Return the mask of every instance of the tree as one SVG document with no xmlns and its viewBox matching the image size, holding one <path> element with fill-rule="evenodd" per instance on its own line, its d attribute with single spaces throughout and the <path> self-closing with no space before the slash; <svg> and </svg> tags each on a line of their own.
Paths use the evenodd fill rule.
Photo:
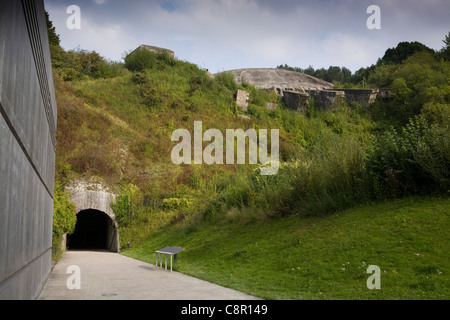
<svg viewBox="0 0 450 320">
<path fill-rule="evenodd" d="M 450 31 L 445 37 L 445 38 L 443 41 L 445 45 L 441 50 L 440 52 L 443 59 L 447 61 L 450 61 Z"/>
<path fill-rule="evenodd" d="M 377 65 L 386 64 L 400 64 L 406 59 L 417 52 L 422 51 L 427 51 L 434 55 L 435 51 L 419 42 L 415 41 L 416 42 L 400 42 L 395 48 L 391 48 L 387 49 L 383 57 L 377 61 Z"/>
<path fill-rule="evenodd" d="M 326 72 L 325 80 L 329 82 L 342 82 L 343 80 L 343 75 L 340 67 L 336 66 L 330 66 Z"/>
<path fill-rule="evenodd" d="M 49 15 L 47 11 L 45 11 L 46 20 L 48 33 L 49 44 L 55 46 L 60 46 L 60 36 L 57 34 L 56 33 L 55 27 L 53 26 L 53 22 L 49 19 Z"/>
<path fill-rule="evenodd" d="M 341 70 L 343 78 L 342 82 L 351 82 L 351 78 L 352 74 L 351 70 L 345 67 L 342 67 Z"/>
</svg>

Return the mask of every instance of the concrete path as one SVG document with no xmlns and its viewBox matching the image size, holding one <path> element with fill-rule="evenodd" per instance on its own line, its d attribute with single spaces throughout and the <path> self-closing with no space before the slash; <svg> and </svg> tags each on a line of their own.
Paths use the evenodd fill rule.
<svg viewBox="0 0 450 320">
<path fill-rule="evenodd" d="M 119 300 L 253 300 L 258 298 L 249 295 L 176 272 L 167 271 L 162 268 L 112 252 L 102 251 L 67 251 L 55 266 L 38 300 L 108 300 L 112 299 Z M 67 273 L 68 266 L 79 266 L 80 274 L 80 289 L 68 289 L 67 282 L 69 278 L 74 279 L 75 273 Z M 77 284 L 74 280 L 68 284 Z"/>
</svg>

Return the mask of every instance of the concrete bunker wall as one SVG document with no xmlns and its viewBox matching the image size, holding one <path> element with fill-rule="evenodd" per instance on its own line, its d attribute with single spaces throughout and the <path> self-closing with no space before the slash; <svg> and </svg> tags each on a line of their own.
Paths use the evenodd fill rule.
<svg viewBox="0 0 450 320">
<path fill-rule="evenodd" d="M 305 92 L 291 91 L 283 91 L 283 100 L 285 104 L 289 109 L 302 112 L 306 110 L 309 100 L 313 98 L 316 106 L 320 109 L 329 111 L 338 106 L 344 98 L 347 103 L 356 102 L 364 106 L 367 106 L 375 101 L 378 94 L 378 90 L 368 89 L 328 89 L 324 90 L 305 90 Z"/>
<path fill-rule="evenodd" d="M 345 97 L 345 93 L 343 91 L 331 90 L 309 90 L 305 92 L 307 92 L 311 98 L 314 98 L 315 103 L 317 107 L 323 110 L 329 111 L 338 106 L 339 106 L 342 101 Z"/>
<path fill-rule="evenodd" d="M 115 201 L 115 195 L 113 194 L 101 191 L 95 191 L 76 188 L 66 188 L 71 194 L 70 201 L 74 202 L 78 214 L 89 212 L 89 214 L 94 214 L 98 212 L 104 213 L 109 219 L 106 233 L 106 249 L 115 252 L 120 252 L 118 225 L 114 213 L 110 205 L 110 203 Z M 99 232 L 103 232 L 100 229 Z"/>
<path fill-rule="evenodd" d="M 378 94 L 378 90 L 366 89 L 349 89 L 343 88 L 345 89 L 334 89 L 339 91 L 343 91 L 345 95 L 345 99 L 348 103 L 355 102 L 359 103 L 364 106 L 366 106 L 372 103 L 376 100 Z"/>
<path fill-rule="evenodd" d="M 306 93 L 291 91 L 284 91 L 283 94 L 283 100 L 285 104 L 288 108 L 292 110 L 301 112 L 305 112 L 307 108 L 309 99 L 310 99 L 310 94 Z"/>
</svg>

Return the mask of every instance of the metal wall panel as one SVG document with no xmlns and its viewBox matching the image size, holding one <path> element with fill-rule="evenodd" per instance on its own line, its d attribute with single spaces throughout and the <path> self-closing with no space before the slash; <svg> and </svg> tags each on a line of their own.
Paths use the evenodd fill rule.
<svg viewBox="0 0 450 320">
<path fill-rule="evenodd" d="M 0 299 L 36 299 L 49 275 L 51 268 L 51 248 L 56 127 L 56 102 L 54 90 L 43 1 L 24 0 L 20 1 L 0 1 Z"/>
</svg>

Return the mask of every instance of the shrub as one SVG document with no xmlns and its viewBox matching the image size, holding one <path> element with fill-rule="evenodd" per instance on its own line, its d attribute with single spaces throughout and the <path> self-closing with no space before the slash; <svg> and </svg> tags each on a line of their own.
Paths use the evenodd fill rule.
<svg viewBox="0 0 450 320">
<path fill-rule="evenodd" d="M 236 83 L 233 75 L 229 73 L 225 72 L 221 72 L 215 76 L 215 78 L 218 82 L 226 87 L 231 91 L 234 93 L 237 92 L 238 87 Z"/>
<path fill-rule="evenodd" d="M 164 69 L 167 66 L 175 66 L 176 60 L 167 53 L 165 52 L 161 53 L 157 53 L 144 49 L 137 49 L 127 55 L 124 59 L 125 63 L 124 65 L 128 70 L 133 71 L 142 71 L 146 69 L 151 69 L 156 68 L 160 70 Z"/>
<path fill-rule="evenodd" d="M 54 196 L 53 217 L 53 226 L 52 245 L 57 246 L 61 243 L 63 234 L 70 234 L 75 231 L 76 219 L 76 215 L 75 206 L 69 199 L 69 195 L 56 183 Z"/>
<path fill-rule="evenodd" d="M 411 121 L 399 132 L 393 128 L 375 139 L 369 149 L 366 163 L 368 176 L 371 181 L 373 195 L 377 198 L 390 198 L 401 197 L 414 194 L 427 194 L 435 192 L 447 191 L 449 180 L 450 147 L 448 130 L 435 126 L 430 127 L 425 118 L 417 118 Z"/>
<path fill-rule="evenodd" d="M 135 218 L 139 215 L 139 211 L 143 204 L 143 196 L 139 188 L 133 184 L 129 184 L 123 187 L 119 195 L 116 196 L 116 201 L 111 203 L 110 205 L 116 217 L 116 219 L 120 227 L 126 227 L 130 225 L 134 218 Z"/>
<path fill-rule="evenodd" d="M 312 150 L 306 153 L 296 162 L 289 167 L 286 176 L 291 177 L 286 181 L 290 184 L 282 194 L 284 198 L 283 202 L 294 212 L 301 214 L 316 215 L 326 214 L 345 209 L 365 199 L 364 170 L 364 145 L 355 139 L 328 134 L 322 138 L 321 142 Z"/>
<path fill-rule="evenodd" d="M 189 207 L 191 204 L 191 200 L 185 197 L 181 198 L 167 198 L 162 200 L 161 207 L 167 209 L 172 210 L 181 208 L 185 207 Z"/>
<path fill-rule="evenodd" d="M 124 59 L 126 68 L 131 71 L 141 71 L 152 68 L 156 62 L 156 53 L 143 49 L 138 49 L 128 54 Z"/>
<path fill-rule="evenodd" d="M 421 111 L 421 116 L 425 118 L 430 124 L 435 124 L 441 127 L 447 127 L 447 130 L 450 123 L 450 104 L 446 104 L 433 102 L 428 102 L 430 103 L 425 104 Z"/>
<path fill-rule="evenodd" d="M 362 144 L 355 139 L 338 137 L 330 132 L 315 148 L 308 151 L 304 151 L 298 160 L 280 164 L 277 175 L 261 176 L 259 170 L 254 171 L 252 175 L 237 174 L 229 179 L 215 198 L 210 203 L 202 215 L 208 219 L 215 219 L 233 209 L 242 210 L 250 208 L 249 213 L 253 210 L 264 209 L 266 216 L 277 217 L 293 214 L 312 215 L 322 215 L 347 208 L 365 199 L 364 172 L 364 149 Z"/>
</svg>

